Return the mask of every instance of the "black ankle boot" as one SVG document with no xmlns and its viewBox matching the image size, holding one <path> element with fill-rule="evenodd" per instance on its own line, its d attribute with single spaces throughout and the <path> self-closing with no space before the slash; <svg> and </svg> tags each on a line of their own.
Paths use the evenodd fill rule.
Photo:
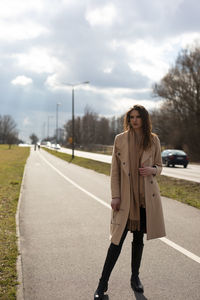
<svg viewBox="0 0 200 300">
<path fill-rule="evenodd" d="M 144 291 L 144 290 L 143 286 L 139 278 L 139 276 L 133 276 L 132 274 L 131 279 L 131 287 L 132 287 L 134 291 L 141 293 L 145 292 Z"/>
<path fill-rule="evenodd" d="M 107 283 L 105 284 L 99 283 L 99 284 L 96 291 L 95 290 L 94 296 L 94 300 L 103 300 L 104 294 L 107 290 L 108 289 L 108 285 Z"/>
</svg>

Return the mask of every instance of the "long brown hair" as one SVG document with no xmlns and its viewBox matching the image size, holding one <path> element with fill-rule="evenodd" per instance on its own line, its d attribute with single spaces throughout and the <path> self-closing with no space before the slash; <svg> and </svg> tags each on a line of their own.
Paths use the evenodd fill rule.
<svg viewBox="0 0 200 300">
<path fill-rule="evenodd" d="M 144 138 L 143 141 L 143 149 L 145 150 L 151 147 L 152 141 L 152 135 L 153 137 L 152 130 L 152 126 L 149 114 L 147 110 L 146 110 L 144 106 L 137 104 L 128 110 L 124 117 L 124 131 L 131 130 L 130 115 L 130 114 L 133 110 L 137 110 L 142 119 L 142 129 Z"/>
</svg>

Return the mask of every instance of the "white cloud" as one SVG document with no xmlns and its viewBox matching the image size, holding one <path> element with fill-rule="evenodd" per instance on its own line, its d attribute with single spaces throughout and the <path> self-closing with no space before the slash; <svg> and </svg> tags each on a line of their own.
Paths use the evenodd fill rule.
<svg viewBox="0 0 200 300">
<path fill-rule="evenodd" d="M 61 0 L 62 4 L 66 6 L 68 6 L 72 4 L 75 4 L 77 1 L 77 4 L 81 4 L 79 2 L 79 0 Z"/>
<path fill-rule="evenodd" d="M 62 97 L 66 100 L 60 110 L 65 112 L 65 117 L 71 114 L 71 88 L 58 84 L 62 82 L 81 82 L 85 80 L 91 80 L 91 85 L 78 87 L 76 98 L 77 99 L 76 114 L 83 114 L 85 104 L 92 105 L 99 115 L 120 114 L 135 103 L 142 103 L 148 108 L 157 106 L 158 102 L 151 98 L 151 87 L 153 82 L 158 81 L 167 73 L 169 67 L 174 63 L 181 48 L 192 44 L 196 39 L 200 39 L 200 20 L 199 16 L 200 2 L 196 0 L 187 1 L 183 0 L 144 0 L 140 1 L 100 0 L 1 0 L 0 5 L 0 79 L 1 83 L 0 92 L 4 96 L 0 102 L 0 113 L 11 113 L 15 119 L 22 112 L 18 120 L 20 127 L 26 116 L 31 118 L 26 120 L 27 124 L 31 120 L 31 124 L 27 127 L 27 131 L 34 131 L 34 125 L 38 123 L 38 132 L 43 130 L 44 116 L 55 112 L 55 102 Z M 26 86 L 16 90 L 16 84 Z M 21 78 L 15 74 L 22 74 L 27 79 Z M 30 76 L 35 82 L 31 86 Z M 25 89 L 31 93 L 24 93 Z M 43 115 L 39 115 L 42 110 Z M 82 100 L 79 102 L 77 97 Z"/>
<path fill-rule="evenodd" d="M 1 40 L 5 40 L 12 43 L 16 40 L 32 39 L 37 37 L 43 34 L 47 34 L 49 32 L 48 29 L 43 26 L 38 24 L 31 21 L 27 21 L 20 23 L 22 24 L 17 23 L 13 23 L 9 21 L 5 21 L 1 20 L 0 23 L 0 27 L 4 29 L 0 31 L 0 38 Z"/>
<path fill-rule="evenodd" d="M 33 82 L 32 79 L 23 75 L 22 76 L 18 76 L 10 82 L 14 85 L 17 85 L 26 86 L 32 83 Z"/>
<path fill-rule="evenodd" d="M 189 47 L 195 43 L 196 41 L 199 45 L 200 37 L 200 33 L 198 32 L 191 32 L 189 33 L 184 33 L 174 37 L 171 40 L 171 47 L 175 48 L 175 46 L 178 46 L 180 48 L 184 48 Z"/>
<path fill-rule="evenodd" d="M 27 70 L 35 72 L 40 74 L 43 73 L 52 73 L 56 71 L 57 70 L 62 71 L 64 67 L 62 63 L 60 62 L 58 58 L 50 54 L 46 48 L 37 47 L 39 48 L 34 48 L 28 53 L 13 54 L 12 57 L 16 58 L 17 62 L 17 64 Z M 65 67 L 66 69 L 66 64 Z"/>
<path fill-rule="evenodd" d="M 85 17 L 88 22 L 89 22 L 91 26 L 100 25 L 104 25 L 108 26 L 113 24 L 113 23 L 116 19 L 117 15 L 117 11 L 115 6 L 111 3 L 109 4 L 108 4 L 103 7 L 101 7 L 93 9 L 88 10 Z"/>
<path fill-rule="evenodd" d="M 136 99 L 132 98 L 132 99 L 124 97 L 121 98 L 117 100 L 119 101 L 115 101 L 113 98 L 113 109 L 116 115 L 120 115 L 122 114 L 132 107 L 134 106 L 132 105 L 138 104 L 142 105 L 148 110 L 154 110 L 160 107 L 163 102 L 162 100 L 156 102 L 152 100 L 144 100 L 146 99 L 140 100 Z"/>
<path fill-rule="evenodd" d="M 159 81 L 168 71 L 171 65 L 175 63 L 175 60 L 180 49 L 192 44 L 196 41 L 200 40 L 200 33 L 193 32 L 195 33 L 188 33 L 167 38 L 162 41 L 158 42 L 152 39 L 137 39 L 133 42 L 125 41 L 118 41 L 111 42 L 111 45 L 114 45 L 115 49 L 120 48 L 124 49 L 128 55 L 127 61 L 130 67 L 133 71 L 137 71 L 147 77 L 151 79 L 151 81 Z"/>
<path fill-rule="evenodd" d="M 104 73 L 108 73 L 108 74 L 112 72 L 112 68 L 110 67 L 106 67 L 108 68 L 104 68 L 103 71 Z"/>
<path fill-rule="evenodd" d="M 168 45 L 161 45 L 163 44 L 158 45 L 151 40 L 145 40 L 139 39 L 132 42 L 125 41 L 119 42 L 118 46 L 122 47 L 127 52 L 128 56 L 129 65 L 133 71 L 137 71 L 143 75 L 148 77 L 153 81 L 159 80 L 167 71 L 169 67 L 169 62 L 165 57 L 168 52 L 169 54 L 169 49 Z"/>
<path fill-rule="evenodd" d="M 7 18 L 15 16 L 21 15 L 28 12 L 28 11 L 32 11 L 41 12 L 44 8 L 44 1 L 38 0 L 8 0 L 4 1 L 0 1 L 0 17 L 3 18 Z"/>
<path fill-rule="evenodd" d="M 75 89 L 90 90 L 90 91 L 94 90 L 90 87 L 90 83 L 87 82 L 89 81 L 80 82 L 76 82 L 78 83 L 67 81 L 62 79 L 62 76 L 58 76 L 60 75 L 57 73 L 50 75 L 46 78 L 45 85 L 52 91 L 69 91 L 71 92 L 72 87 L 74 84 Z"/>
<path fill-rule="evenodd" d="M 46 80 L 45 83 L 48 87 L 53 88 L 55 88 L 58 82 L 58 74 L 51 74 L 53 75 L 49 75 Z"/>
<path fill-rule="evenodd" d="M 110 97 L 114 96 L 116 100 L 116 97 L 120 98 L 121 97 L 135 93 L 136 94 L 150 93 L 153 90 L 149 88 L 132 89 L 130 88 L 102 88 L 104 87 L 99 88 L 91 85 L 88 85 L 87 88 L 89 91 L 95 94 L 100 94 L 105 96 Z"/>
</svg>

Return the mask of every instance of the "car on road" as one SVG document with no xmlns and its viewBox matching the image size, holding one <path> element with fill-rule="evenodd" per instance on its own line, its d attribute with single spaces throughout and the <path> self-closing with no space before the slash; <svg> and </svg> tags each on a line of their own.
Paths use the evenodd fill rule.
<svg viewBox="0 0 200 300">
<path fill-rule="evenodd" d="M 54 148 L 58 150 L 62 149 L 60 148 L 62 147 L 58 144 L 55 144 L 55 147 Z"/>
<path fill-rule="evenodd" d="M 58 144 L 51 144 L 51 148 L 58 150 L 62 149 L 60 148 L 62 147 Z"/>
<path fill-rule="evenodd" d="M 174 149 L 175 150 L 167 149 L 163 151 L 162 151 L 161 155 L 162 159 L 162 162 L 165 166 L 170 167 L 170 166 L 174 167 L 176 165 L 183 165 L 185 169 L 189 163 L 187 154 L 182 150 L 178 150 Z"/>
</svg>

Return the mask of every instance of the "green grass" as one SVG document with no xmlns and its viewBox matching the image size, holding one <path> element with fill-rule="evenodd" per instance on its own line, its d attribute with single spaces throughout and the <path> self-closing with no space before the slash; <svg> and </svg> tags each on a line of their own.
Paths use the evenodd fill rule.
<svg viewBox="0 0 200 300">
<path fill-rule="evenodd" d="M 161 194 L 163 196 L 174 199 L 187 204 L 195 207 L 200 209 L 200 185 L 199 183 L 182 180 L 162 175 L 157 177 L 160 188 Z M 103 174 L 108 175 L 110 174 L 110 164 L 92 160 L 80 157 L 75 157 L 72 161 L 71 155 L 59 152 L 45 148 L 43 149 L 52 154 L 70 163 L 73 163 L 86 168 L 91 169 Z"/>
<path fill-rule="evenodd" d="M 18 200 L 23 173 L 26 160 L 29 154 L 30 149 L 26 148 L 14 146 L 10 149 L 8 149 L 8 145 L 0 145 L 0 283 L 0 299 L 11 300 L 16 298 L 17 275 L 16 266 L 16 261 L 18 253 L 17 247 L 16 232 L 16 226 L 15 217 Z"/>
<path fill-rule="evenodd" d="M 174 178 L 162 175 L 158 177 L 158 181 L 160 189 L 161 195 L 170 198 L 175 199 L 179 201 L 192 206 L 200 209 L 200 183 Z"/>
<path fill-rule="evenodd" d="M 71 155 L 46 148 L 42 148 L 45 150 L 51 154 L 52 154 L 70 163 L 72 163 L 80 166 L 86 168 L 91 169 L 97 172 L 102 173 L 106 175 L 109 175 L 110 173 L 110 165 L 111 164 L 107 163 L 96 161 L 90 159 L 79 157 L 75 157 L 72 161 L 72 159 Z"/>
</svg>

